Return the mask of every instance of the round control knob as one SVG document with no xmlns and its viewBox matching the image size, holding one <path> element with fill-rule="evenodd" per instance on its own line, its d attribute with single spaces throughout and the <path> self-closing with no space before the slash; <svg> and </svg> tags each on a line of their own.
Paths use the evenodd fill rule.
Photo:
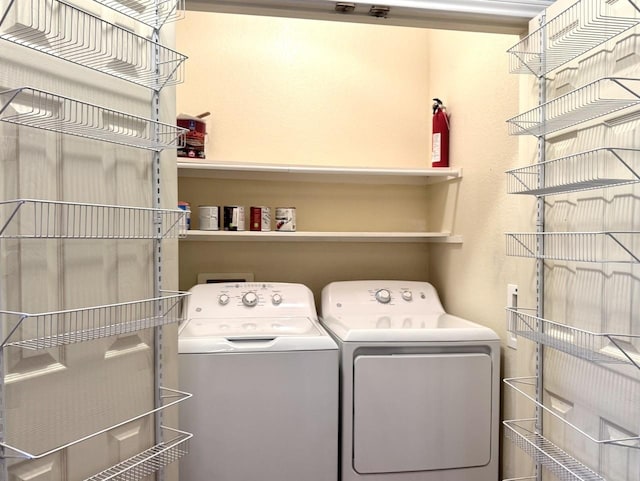
<svg viewBox="0 0 640 481">
<path fill-rule="evenodd" d="M 230 299 L 228 295 L 226 294 L 222 294 L 218 297 L 218 301 L 220 305 L 224 305 L 223 306 L 228 304 Z"/>
<path fill-rule="evenodd" d="M 242 302 L 245 306 L 250 307 L 255 307 L 258 301 L 258 297 L 255 292 L 249 292 L 245 293 L 242 298 Z"/>
<path fill-rule="evenodd" d="M 385 304 L 390 302 L 391 298 L 391 293 L 386 289 L 380 289 L 375 293 L 375 297 L 378 302 Z"/>
<path fill-rule="evenodd" d="M 282 302 L 282 297 L 281 295 L 276 293 L 272 295 L 272 304 L 277 306 L 278 304 L 279 306 Z"/>
<path fill-rule="evenodd" d="M 413 297 L 411 291 L 402 291 L 402 298 L 406 301 L 411 301 Z"/>
</svg>

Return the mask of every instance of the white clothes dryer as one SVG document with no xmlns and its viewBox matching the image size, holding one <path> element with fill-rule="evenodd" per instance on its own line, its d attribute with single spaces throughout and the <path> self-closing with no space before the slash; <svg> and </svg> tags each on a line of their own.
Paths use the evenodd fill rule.
<svg viewBox="0 0 640 481">
<path fill-rule="evenodd" d="M 180 428 L 194 434 L 188 455 L 180 460 L 180 480 L 185 481 L 336 481 L 338 474 L 338 347 L 318 322 L 312 292 L 304 285 L 280 283 L 222 283 L 197 285 L 191 289 L 186 320 L 179 330 L 179 366 L 180 388 L 193 394 L 193 398 L 179 410 Z"/>
<path fill-rule="evenodd" d="M 498 479 L 499 433 L 499 382 L 500 344 L 498 336 L 490 329 L 445 313 L 434 288 L 426 282 L 394 281 L 348 281 L 331 283 L 322 292 L 321 321 L 340 346 L 341 377 L 340 468 L 341 481 L 494 481 Z"/>
</svg>

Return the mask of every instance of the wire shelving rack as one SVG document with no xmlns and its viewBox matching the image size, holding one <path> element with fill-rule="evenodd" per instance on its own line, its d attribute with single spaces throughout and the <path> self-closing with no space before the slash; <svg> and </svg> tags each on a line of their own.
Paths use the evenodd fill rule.
<svg viewBox="0 0 640 481">
<path fill-rule="evenodd" d="M 540 343 L 565 353 L 591 362 L 616 364 L 623 363 L 630 363 L 640 369 L 638 362 L 626 349 L 629 340 L 640 339 L 640 335 L 616 333 L 597 333 L 542 318 L 525 312 L 521 309 L 513 308 L 505 308 L 510 315 L 509 331 L 532 341 Z"/>
<path fill-rule="evenodd" d="M 502 381 L 512 389 L 525 397 L 533 404 L 548 414 L 574 430 L 594 443 L 603 445 L 605 444 L 618 445 L 628 447 L 640 447 L 640 436 L 631 436 L 620 438 L 599 439 L 589 434 L 554 411 L 535 399 L 535 396 L 526 391 L 536 386 L 537 377 L 533 376 L 528 377 L 522 377 L 506 378 Z"/>
<path fill-rule="evenodd" d="M 556 476 L 559 481 L 606 481 L 601 476 L 580 462 L 540 434 L 535 430 L 536 418 L 512 420 L 502 421 L 505 428 L 505 436 L 526 453 Z"/>
<path fill-rule="evenodd" d="M 185 0 L 138 0 L 125 2 L 114 0 L 93 0 L 150 27 L 155 28 L 159 28 L 163 26 L 165 22 L 168 22 L 180 19 L 185 9 Z"/>
<path fill-rule="evenodd" d="M 136 455 L 85 480 L 86 481 L 130 481 L 139 480 L 154 473 L 160 469 L 167 466 L 187 454 L 189 450 L 189 441 L 193 436 L 192 434 L 165 426 L 161 426 L 164 432 L 163 439 L 169 439 L 160 443 Z"/>
<path fill-rule="evenodd" d="M 610 187 L 640 182 L 640 149 L 634 149 L 611 147 L 604 147 L 532 165 L 507 171 L 509 175 L 507 183 L 507 193 L 512 194 L 522 194 L 540 196 L 566 193 L 599 188 Z M 539 188 L 539 181 L 542 176 L 543 180 L 543 186 Z"/>
<path fill-rule="evenodd" d="M 186 56 L 135 33 L 78 8 L 61 0 L 3 0 L 4 9 L 0 8 L 0 38 L 79 65 L 94 70 L 158 91 L 167 85 L 173 85 L 181 82 L 183 78 L 183 64 Z"/>
<path fill-rule="evenodd" d="M 510 135 L 531 135 L 539 137 L 570 127 L 634 106 L 640 105 L 640 79 L 616 77 L 603 77 L 568 93 L 542 104 L 537 107 L 508 120 Z"/>
<path fill-rule="evenodd" d="M 89 307 L 39 313 L 31 313 L 0 310 L 0 320 L 5 328 L 5 337 L 0 344 L 0 348 L 8 346 L 31 350 L 41 350 L 129 333 L 182 321 L 182 302 L 189 294 L 184 292 L 172 291 L 165 291 L 161 297 Z"/>
<path fill-rule="evenodd" d="M 29 87 L 23 87 L 16 89 L 0 92 L 0 120 L 7 122 L 70 135 L 122 145 L 155 151 L 160 151 L 166 148 L 178 148 L 184 145 L 186 129 L 136 116 Z"/>
<path fill-rule="evenodd" d="M 617 2 L 586 0 L 581 0 L 550 20 L 509 49 L 511 73 L 532 74 L 541 77 L 635 26 L 640 23 L 640 18 L 634 18 L 633 13 L 639 9 L 631 2 Z M 546 46 L 545 50 L 540 49 L 542 45 Z"/>
<path fill-rule="evenodd" d="M 136 207 L 29 199 L 0 201 L 0 238 L 13 239 L 137 239 L 177 238 L 183 235 L 181 227 L 185 212 L 178 209 L 173 210 Z"/>
<path fill-rule="evenodd" d="M 163 404 L 158 407 L 100 430 L 87 435 L 83 437 L 53 448 L 45 452 L 39 453 L 31 453 L 25 450 L 11 445 L 4 442 L 0 442 L 0 447 L 4 448 L 5 452 L 5 457 L 10 458 L 29 459 L 27 460 L 41 459 L 81 443 L 112 430 L 123 426 L 127 424 L 144 418 L 178 404 L 192 396 L 191 394 L 175 389 L 164 387 L 159 387 Z M 152 459 L 147 454 L 148 462 Z M 138 478 L 121 478 L 124 479 L 140 479 Z M 185 441 L 189 438 L 184 438 Z"/>
</svg>

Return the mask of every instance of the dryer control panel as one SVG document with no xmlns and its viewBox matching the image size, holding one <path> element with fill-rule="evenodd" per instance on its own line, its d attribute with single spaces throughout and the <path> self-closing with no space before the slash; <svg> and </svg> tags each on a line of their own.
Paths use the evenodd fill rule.
<svg viewBox="0 0 640 481">
<path fill-rule="evenodd" d="M 307 287 L 301 284 L 287 283 L 261 283 L 255 282 L 241 283 L 232 282 L 228 283 L 198 284 L 190 290 L 191 296 L 189 297 L 187 318 L 268 317 L 298 317 L 317 318 L 313 295 Z"/>
<path fill-rule="evenodd" d="M 382 313 L 389 314 L 409 314 L 445 313 L 436 292 L 432 285 L 426 282 L 385 280 L 386 281 L 352 281 L 331 283 L 324 288 L 322 304 L 323 316 L 332 313 L 340 313 L 340 315 L 374 315 Z"/>
</svg>

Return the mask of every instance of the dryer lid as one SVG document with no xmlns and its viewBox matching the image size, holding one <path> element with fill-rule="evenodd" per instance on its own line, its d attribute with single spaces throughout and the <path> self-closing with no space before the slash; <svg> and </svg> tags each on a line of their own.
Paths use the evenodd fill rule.
<svg viewBox="0 0 640 481">
<path fill-rule="evenodd" d="M 345 342 L 378 342 L 391 341 L 395 342 L 456 341 L 498 340 L 499 338 L 495 332 L 488 328 L 462 318 L 444 313 L 446 314 L 404 315 L 391 314 L 380 316 L 365 315 L 359 316 L 332 316 L 321 320 L 322 324 L 339 339 Z"/>
</svg>

